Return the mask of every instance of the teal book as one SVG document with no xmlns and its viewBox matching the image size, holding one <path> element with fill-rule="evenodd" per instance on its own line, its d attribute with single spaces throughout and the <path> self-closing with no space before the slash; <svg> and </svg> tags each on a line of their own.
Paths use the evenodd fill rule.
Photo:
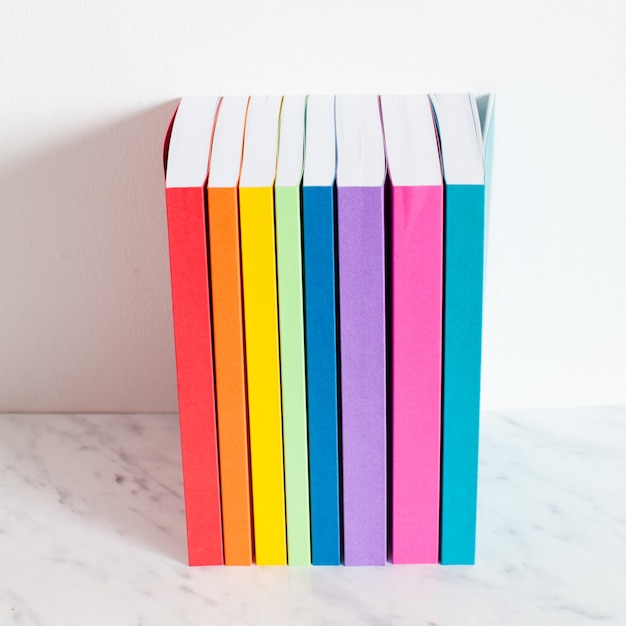
<svg viewBox="0 0 626 626">
<path fill-rule="evenodd" d="M 305 96 L 284 96 L 281 110 L 277 172 L 274 191 L 275 199 L 276 243 L 282 398 L 284 471 L 285 479 L 285 504 L 287 527 L 287 552 L 289 565 L 306 566 L 311 564 L 308 447 L 307 422 L 302 260 L 301 189 L 304 150 Z"/>
<path fill-rule="evenodd" d="M 439 94 L 431 96 L 438 129 L 445 186 L 445 227 L 442 422 L 440 561 L 444 564 L 473 564 L 475 560 L 480 401 L 482 321 L 485 236 L 485 180 L 483 131 L 476 100 L 471 94 Z"/>
</svg>

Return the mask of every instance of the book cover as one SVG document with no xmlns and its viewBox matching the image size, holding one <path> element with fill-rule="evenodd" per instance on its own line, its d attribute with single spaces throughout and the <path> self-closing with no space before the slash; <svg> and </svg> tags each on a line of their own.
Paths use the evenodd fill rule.
<svg viewBox="0 0 626 626">
<path fill-rule="evenodd" d="M 306 143 L 302 197 L 303 257 L 305 301 L 305 314 L 310 493 L 311 539 L 312 561 L 314 565 L 338 565 L 341 561 L 339 440 L 339 399 L 337 313 L 335 176 L 335 127 L 334 96 L 309 96 L 306 115 Z"/>
<path fill-rule="evenodd" d="M 443 399 L 440 561 L 445 564 L 472 564 L 475 560 L 476 516 L 479 431 L 483 274 L 485 215 L 485 197 L 482 135 L 476 102 L 472 94 L 437 94 L 431 96 L 438 128 L 445 187 L 445 217 Z"/>
<path fill-rule="evenodd" d="M 395 563 L 438 563 L 439 549 L 440 456 L 443 276 L 443 185 L 436 132 L 429 97 L 417 96 L 380 96 L 390 181 L 391 309 L 390 329 L 392 474 L 391 489 L 391 560 Z"/>
<path fill-rule="evenodd" d="M 252 523 L 249 463 L 246 378 L 240 248 L 238 188 L 245 121 L 248 101 L 247 97 L 226 96 L 221 100 L 216 121 L 208 180 L 208 219 L 215 375 L 223 530 L 224 560 L 226 565 L 251 565 L 253 557 Z"/>
<path fill-rule="evenodd" d="M 213 356 L 206 232 L 206 184 L 215 115 L 219 98 L 182 98 L 171 129 L 167 158 L 166 181 L 166 197 L 176 364 L 189 560 L 189 565 L 215 565 L 223 563 L 222 531 L 214 385 Z"/>
<path fill-rule="evenodd" d="M 344 561 L 345 565 L 384 565 L 387 557 L 386 378 L 385 243 L 384 187 L 386 168 L 378 97 L 374 96 L 336 96 L 337 159 L 337 198 L 342 429 L 343 523 Z"/>
<path fill-rule="evenodd" d="M 279 150 L 275 188 L 276 245 L 279 317 L 284 460 L 288 564 L 304 566 L 311 564 L 311 555 L 306 387 L 302 266 L 302 241 L 300 188 L 303 171 L 304 129 L 306 96 L 284 96 L 281 109 Z"/>
<path fill-rule="evenodd" d="M 249 102 L 244 141 L 243 161 L 239 188 L 240 228 L 248 398 L 250 451 L 253 499 L 254 529 L 256 563 L 262 565 L 283 565 L 287 563 L 280 368 L 276 269 L 274 202 L 274 184 L 276 169 L 279 116 L 282 98 L 277 96 L 252 96 Z"/>
</svg>

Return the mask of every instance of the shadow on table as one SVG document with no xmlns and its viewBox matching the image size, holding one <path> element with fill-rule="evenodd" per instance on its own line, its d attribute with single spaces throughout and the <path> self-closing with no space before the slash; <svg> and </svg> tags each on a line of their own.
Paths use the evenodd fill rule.
<svg viewBox="0 0 626 626">
<path fill-rule="evenodd" d="M 0 494 L 17 515 L 30 516 L 55 545 L 68 544 L 70 552 L 78 545 L 103 543 L 115 551 L 132 550 L 139 546 L 158 551 L 182 563 L 187 563 L 185 520 L 178 420 L 176 415 L 97 415 L 50 414 L 46 415 L 0 415 L 0 454 L 4 467 Z M 121 540 L 117 549 L 115 535 Z"/>
</svg>

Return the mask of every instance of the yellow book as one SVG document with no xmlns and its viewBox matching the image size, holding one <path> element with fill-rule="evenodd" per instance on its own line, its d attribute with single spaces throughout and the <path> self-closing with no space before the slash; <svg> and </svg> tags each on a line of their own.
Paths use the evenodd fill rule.
<svg viewBox="0 0 626 626">
<path fill-rule="evenodd" d="M 283 565 L 287 564 L 280 371 L 276 270 L 274 208 L 273 187 L 276 169 L 279 117 L 282 98 L 255 96 L 250 99 L 246 124 L 242 168 L 239 191 L 240 226 L 248 396 L 249 426 L 256 563 L 260 565 Z"/>
</svg>

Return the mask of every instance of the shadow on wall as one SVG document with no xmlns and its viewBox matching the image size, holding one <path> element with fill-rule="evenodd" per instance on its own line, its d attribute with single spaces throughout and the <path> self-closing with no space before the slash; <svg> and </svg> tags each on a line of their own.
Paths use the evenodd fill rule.
<svg viewBox="0 0 626 626">
<path fill-rule="evenodd" d="M 25 163 L 0 173 L 0 280 L 3 296 L 0 311 L 0 411 L 47 412 L 152 412 L 177 410 L 162 153 L 163 138 L 177 103 L 173 100 L 65 143 Z"/>
</svg>

